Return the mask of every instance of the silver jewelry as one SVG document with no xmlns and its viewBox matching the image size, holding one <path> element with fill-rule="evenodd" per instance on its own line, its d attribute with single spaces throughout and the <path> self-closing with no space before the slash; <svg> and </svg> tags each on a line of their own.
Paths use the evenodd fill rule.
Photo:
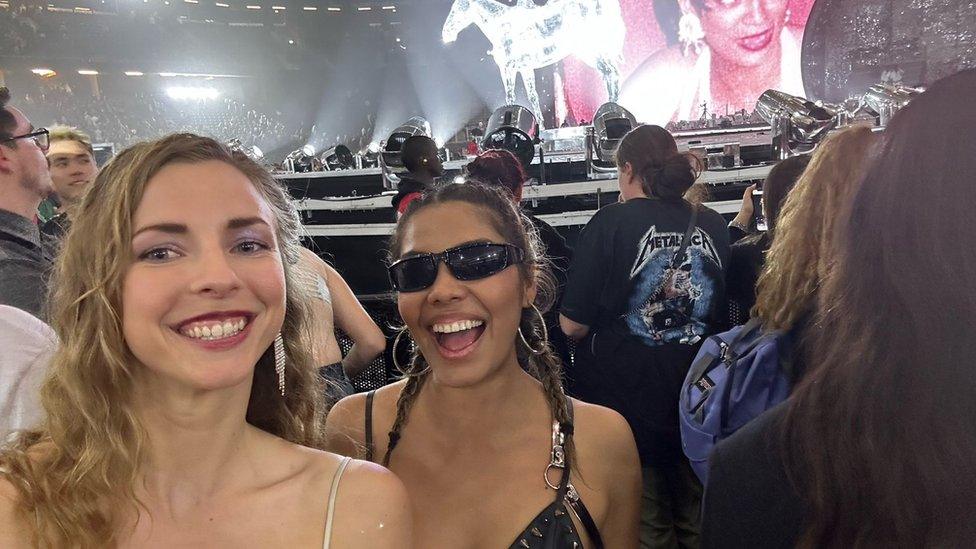
<svg viewBox="0 0 976 549">
<path fill-rule="evenodd" d="M 397 351 L 400 339 L 404 334 L 408 332 L 408 330 L 405 325 L 397 334 L 394 340 L 392 350 L 392 357 L 395 368 L 405 377 L 421 375 L 427 372 L 430 368 L 429 363 L 424 370 L 417 372 L 410 372 L 402 367 L 397 358 Z M 414 348 L 414 344 L 411 340 L 410 350 L 412 354 Z"/>
<path fill-rule="evenodd" d="M 530 308 L 538 315 L 542 329 L 543 335 L 541 348 L 536 349 L 531 346 L 522 331 L 520 325 L 517 331 L 520 338 L 523 343 L 530 352 L 535 355 L 540 355 L 547 351 L 548 347 L 548 333 L 544 318 L 543 318 L 542 314 L 533 303 Z"/>
<path fill-rule="evenodd" d="M 285 395 L 285 370 L 286 356 L 283 339 L 280 331 L 276 336 L 274 342 L 274 351 L 275 369 L 277 374 L 279 391 L 283 398 Z"/>
<path fill-rule="evenodd" d="M 684 56 L 688 56 L 690 50 L 694 50 L 695 54 L 699 54 L 704 46 L 704 42 L 705 34 L 699 17 L 695 14 L 691 12 L 684 12 L 679 20 L 679 27 L 678 38 L 682 48 L 682 52 Z"/>
<path fill-rule="evenodd" d="M 792 14 L 790 8 L 787 8 L 785 13 L 784 24 L 788 24 L 790 22 Z"/>
<path fill-rule="evenodd" d="M 734 220 L 727 225 L 731 228 L 737 228 L 746 233 L 750 233 L 750 227 Z"/>
</svg>

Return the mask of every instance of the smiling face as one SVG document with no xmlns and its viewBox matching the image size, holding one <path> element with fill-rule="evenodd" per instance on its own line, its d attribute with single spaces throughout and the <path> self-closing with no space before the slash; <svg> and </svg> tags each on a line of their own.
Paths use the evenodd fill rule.
<svg viewBox="0 0 976 549">
<path fill-rule="evenodd" d="M 47 154 L 51 175 L 55 190 L 62 202 L 68 205 L 77 203 L 97 174 L 98 169 L 94 159 L 87 147 L 78 141 L 64 139 L 51 142 Z"/>
<path fill-rule="evenodd" d="M 212 390 L 249 383 L 255 366 L 281 328 L 285 313 L 285 278 L 271 209 L 253 184 L 243 173 L 222 161 L 169 164 L 150 179 L 132 222 L 132 258 L 122 283 L 122 324 L 125 340 L 135 357 L 148 369 L 149 377 L 198 390 Z"/>
<path fill-rule="evenodd" d="M 478 280 L 462 281 L 455 278 L 445 263 L 441 262 L 433 285 L 421 291 L 398 293 L 399 311 L 411 334 L 430 366 L 435 379 L 448 386 L 459 387 L 474 385 L 497 374 L 507 367 L 518 367 L 515 345 L 522 309 L 530 306 L 535 297 L 535 286 L 524 278 L 518 266 L 510 266 L 495 274 Z M 419 253 L 432 252 L 436 253 L 468 243 L 479 242 L 506 243 L 505 239 L 492 224 L 488 213 L 481 208 L 467 203 L 455 201 L 430 205 L 415 213 L 402 229 L 401 258 Z"/>
<path fill-rule="evenodd" d="M 785 25 L 788 0 L 705 0 L 703 9 L 698 11 L 706 41 L 713 55 L 722 57 L 727 64 L 743 66 L 756 66 L 770 61 L 770 55 L 779 48 L 779 39 Z"/>
</svg>

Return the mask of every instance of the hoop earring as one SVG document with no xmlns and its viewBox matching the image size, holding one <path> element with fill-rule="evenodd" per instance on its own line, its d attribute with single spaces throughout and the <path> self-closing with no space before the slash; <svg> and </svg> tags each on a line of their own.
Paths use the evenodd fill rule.
<svg viewBox="0 0 976 549">
<path fill-rule="evenodd" d="M 285 367 L 286 357 L 283 340 L 281 333 L 279 332 L 275 338 L 273 346 L 274 350 L 275 369 L 277 374 L 279 391 L 282 397 L 285 397 Z"/>
<path fill-rule="evenodd" d="M 540 355 L 544 353 L 548 350 L 548 332 L 543 315 L 533 303 L 531 307 L 538 317 L 539 317 L 543 333 L 543 341 L 540 349 L 536 349 L 531 346 L 524 335 L 520 325 L 517 331 L 522 342 L 533 355 Z"/>
<path fill-rule="evenodd" d="M 429 363 L 424 370 L 415 373 L 405 370 L 400 364 L 397 358 L 397 349 L 399 345 L 400 338 L 409 330 L 404 326 L 397 334 L 394 340 L 392 349 L 391 350 L 393 362 L 396 370 L 400 372 L 402 376 L 406 377 L 411 376 L 421 375 L 427 372 L 430 368 Z"/>
<path fill-rule="evenodd" d="M 692 12 L 686 12 L 680 17 L 678 25 L 678 38 L 681 45 L 683 55 L 688 56 L 689 50 L 694 50 L 695 54 L 699 54 L 704 46 L 703 40 L 705 35 L 700 18 Z"/>
</svg>

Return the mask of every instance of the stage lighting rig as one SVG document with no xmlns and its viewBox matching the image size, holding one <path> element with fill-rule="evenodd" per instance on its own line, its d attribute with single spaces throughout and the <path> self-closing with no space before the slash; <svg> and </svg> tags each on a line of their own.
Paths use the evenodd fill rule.
<svg viewBox="0 0 976 549">
<path fill-rule="evenodd" d="M 830 105 L 819 105 L 807 99 L 775 90 L 768 90 L 760 96 L 756 106 L 757 113 L 771 125 L 773 138 L 773 155 L 775 159 L 782 160 L 794 154 L 810 152 L 828 132 L 836 126 L 839 109 Z"/>
<path fill-rule="evenodd" d="M 399 168 L 403 166 L 400 154 L 404 142 L 411 137 L 418 135 L 422 135 L 430 138 L 432 134 L 430 124 L 425 118 L 418 116 L 409 118 L 403 125 L 396 128 L 385 141 L 380 143 L 383 159 L 386 165 Z"/>
<path fill-rule="evenodd" d="M 872 111 L 874 115 L 878 117 L 878 124 L 885 127 L 891 118 L 897 111 L 906 106 L 909 102 L 922 93 L 922 90 L 901 85 L 881 84 L 876 84 L 869 87 L 863 98 L 863 104 Z"/>
<path fill-rule="evenodd" d="M 350 169 L 355 166 L 355 160 L 349 148 L 345 145 L 339 144 L 325 151 L 319 155 L 319 159 L 323 168 L 330 171 L 335 170 Z"/>
<path fill-rule="evenodd" d="M 315 149 L 310 145 L 306 144 L 305 146 L 288 154 L 284 161 L 284 170 L 289 172 L 304 173 L 313 171 L 316 162 L 314 156 Z"/>
<path fill-rule="evenodd" d="M 405 123 L 394 130 L 387 139 L 378 144 L 380 153 L 378 160 L 381 172 L 384 188 L 389 189 L 395 189 L 399 183 L 399 178 L 393 171 L 398 170 L 402 171 L 404 167 L 400 154 L 403 146 L 408 138 L 419 135 L 431 137 L 431 127 L 428 121 L 419 115 L 408 119 Z M 370 148 L 374 147 L 371 143 Z"/>
<path fill-rule="evenodd" d="M 614 173 L 616 169 L 613 156 L 623 137 L 638 125 L 633 114 L 626 109 L 615 103 L 609 102 L 600 106 L 594 115 L 592 126 L 586 128 L 586 162 L 588 176 L 592 177 L 597 173 Z"/>
<path fill-rule="evenodd" d="M 530 109 L 519 105 L 505 105 L 495 110 L 488 120 L 482 143 L 483 150 L 498 149 L 510 150 L 522 163 L 527 168 L 536 154 L 537 134 L 538 126 L 535 116 Z"/>
<path fill-rule="evenodd" d="M 262 163 L 264 156 L 263 151 L 255 145 L 250 147 L 243 145 L 240 139 L 234 138 L 225 143 L 231 150 L 241 152 L 256 162 Z"/>
</svg>

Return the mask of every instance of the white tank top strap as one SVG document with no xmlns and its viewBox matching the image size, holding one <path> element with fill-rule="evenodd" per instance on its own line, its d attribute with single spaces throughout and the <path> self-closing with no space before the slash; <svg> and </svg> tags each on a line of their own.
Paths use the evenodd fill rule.
<svg viewBox="0 0 976 549">
<path fill-rule="evenodd" d="M 333 478 L 328 503 L 327 517 L 323 545 L 323 549 L 329 549 L 331 540 L 333 524 L 335 504 L 338 492 L 339 485 L 342 475 L 352 458 L 347 456 L 342 461 Z"/>
</svg>

